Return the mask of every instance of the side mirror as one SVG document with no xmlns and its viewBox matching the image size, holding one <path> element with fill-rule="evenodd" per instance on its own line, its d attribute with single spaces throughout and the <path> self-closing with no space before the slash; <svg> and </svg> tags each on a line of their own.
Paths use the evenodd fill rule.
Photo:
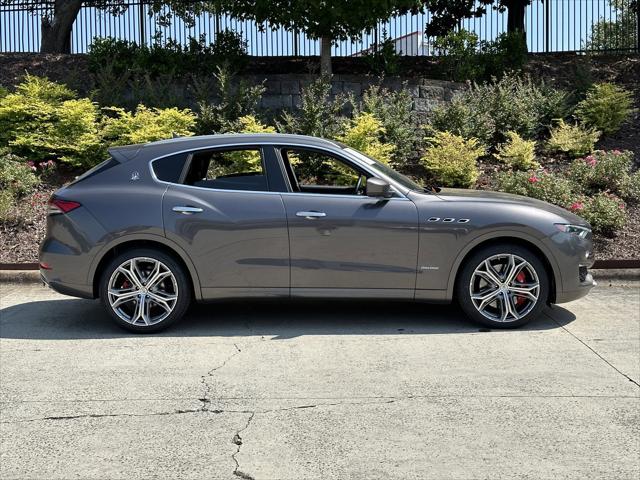
<svg viewBox="0 0 640 480">
<path fill-rule="evenodd" d="M 366 186 L 366 195 L 370 197 L 379 197 L 388 198 L 392 197 L 391 187 L 387 182 L 381 179 L 374 177 L 367 179 Z"/>
</svg>

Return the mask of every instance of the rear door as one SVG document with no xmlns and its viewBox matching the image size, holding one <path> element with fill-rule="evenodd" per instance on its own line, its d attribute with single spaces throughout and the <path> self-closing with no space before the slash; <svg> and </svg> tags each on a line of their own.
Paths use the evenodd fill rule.
<svg viewBox="0 0 640 480">
<path fill-rule="evenodd" d="M 266 296 L 287 296 L 289 292 L 289 245 L 285 209 L 279 193 L 272 191 L 277 189 L 278 178 L 268 177 L 266 164 L 274 159 L 265 158 L 265 150 L 259 146 L 232 150 L 226 149 L 214 149 L 191 153 L 178 181 L 169 185 L 163 199 L 162 209 L 166 236 L 180 245 L 190 256 L 197 269 L 204 298 Z"/>
<path fill-rule="evenodd" d="M 414 298 L 418 245 L 418 213 L 414 203 L 400 194 L 390 199 L 366 197 L 365 190 L 367 173 L 334 152 L 296 147 L 279 147 L 277 151 L 289 178 L 291 192 L 282 194 L 288 220 L 291 256 L 291 296 L 333 296 Z"/>
</svg>

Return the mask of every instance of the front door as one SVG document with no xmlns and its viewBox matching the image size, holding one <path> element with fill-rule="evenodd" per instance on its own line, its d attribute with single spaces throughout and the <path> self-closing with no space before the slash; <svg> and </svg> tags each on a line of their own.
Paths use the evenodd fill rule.
<svg viewBox="0 0 640 480">
<path fill-rule="evenodd" d="M 344 296 L 413 298 L 416 279 L 416 265 L 418 249 L 418 215 L 416 206 L 409 200 L 400 195 L 389 199 L 367 197 L 365 193 L 367 173 L 335 153 L 294 147 L 281 147 L 278 151 L 286 168 L 293 192 L 282 194 L 289 230 L 292 296 Z"/>
</svg>

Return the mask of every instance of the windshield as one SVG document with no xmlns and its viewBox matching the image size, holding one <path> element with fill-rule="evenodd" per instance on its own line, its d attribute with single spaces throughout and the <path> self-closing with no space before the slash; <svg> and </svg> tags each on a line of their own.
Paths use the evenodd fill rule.
<svg viewBox="0 0 640 480">
<path fill-rule="evenodd" d="M 344 150 L 361 160 L 371 167 L 373 169 L 390 178 L 407 189 L 412 190 L 422 191 L 424 188 L 407 177 L 399 173 L 388 166 L 356 150 L 349 147 L 345 147 Z"/>
</svg>

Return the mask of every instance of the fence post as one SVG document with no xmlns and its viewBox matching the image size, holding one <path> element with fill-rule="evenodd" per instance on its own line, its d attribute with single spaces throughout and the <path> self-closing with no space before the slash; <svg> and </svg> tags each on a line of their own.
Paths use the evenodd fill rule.
<svg viewBox="0 0 640 480">
<path fill-rule="evenodd" d="M 140 1 L 139 6 L 139 33 L 140 45 L 142 46 L 146 44 L 145 25 L 145 14 L 144 1 Z"/>
<path fill-rule="evenodd" d="M 545 12 L 545 16 L 545 51 L 547 54 L 550 50 L 550 13 L 551 9 L 550 6 L 551 0 L 544 0 Z"/>
</svg>

